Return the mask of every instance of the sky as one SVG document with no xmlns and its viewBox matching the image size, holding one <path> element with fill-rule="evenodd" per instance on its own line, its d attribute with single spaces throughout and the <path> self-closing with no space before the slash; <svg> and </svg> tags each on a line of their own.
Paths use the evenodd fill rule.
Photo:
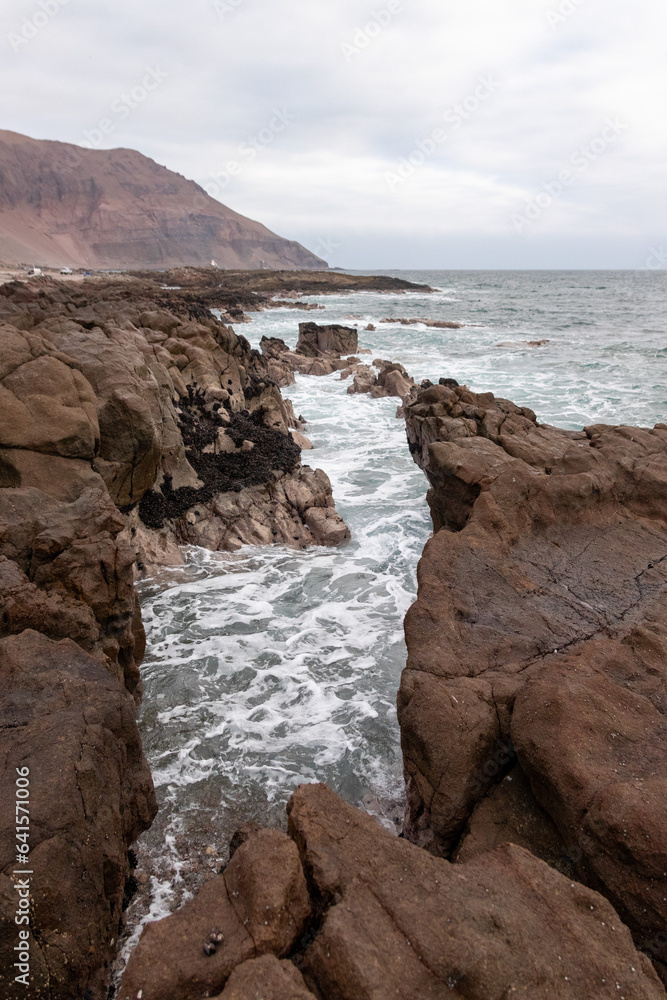
<svg viewBox="0 0 667 1000">
<path fill-rule="evenodd" d="M 31 136 L 100 148 L 132 147 L 202 185 L 213 197 L 311 249 L 334 266 L 363 269 L 592 268 L 667 268 L 667 214 L 664 190 L 667 143 L 667 5 L 658 0 L 402 0 L 138 0 L 3 0 L 0 16 L 0 126 Z"/>
</svg>

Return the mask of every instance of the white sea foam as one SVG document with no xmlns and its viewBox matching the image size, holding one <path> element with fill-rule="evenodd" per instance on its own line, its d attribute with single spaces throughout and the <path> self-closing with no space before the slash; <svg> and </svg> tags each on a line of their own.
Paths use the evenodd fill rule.
<svg viewBox="0 0 667 1000">
<path fill-rule="evenodd" d="M 416 564 L 431 527 L 425 497 L 427 482 L 408 454 L 403 423 L 394 416 L 398 400 L 348 396 L 337 374 L 323 378 L 300 377 L 285 392 L 308 421 L 307 433 L 316 447 L 302 458 L 331 477 L 337 507 L 352 529 L 353 542 L 341 548 L 291 551 L 275 547 L 248 548 L 231 555 L 189 549 L 186 566 L 169 572 L 169 582 L 143 584 L 142 602 L 149 643 L 143 671 L 145 697 L 140 726 L 162 807 L 157 822 L 140 843 L 141 863 L 154 870 L 150 889 L 130 911 L 130 930 L 163 914 L 183 899 L 187 867 L 208 850 L 223 857 L 228 837 L 245 818 L 280 823 L 286 798 L 298 782 L 324 780 L 349 800 L 363 805 L 389 825 L 398 812 L 403 783 L 394 699 L 405 658 L 402 623 L 416 590 Z M 382 295 L 363 293 L 308 298 L 327 307 L 313 316 L 291 309 L 266 311 L 240 330 L 256 347 L 262 334 L 281 337 L 294 346 L 299 321 L 344 322 L 353 311 L 361 342 L 377 356 L 401 361 L 416 378 L 453 377 L 479 391 L 489 390 L 534 408 L 542 420 L 573 427 L 598 420 L 647 424 L 667 419 L 667 356 L 664 326 L 667 275 L 578 276 L 456 273 L 404 275 L 440 287 L 435 294 Z M 406 315 L 464 322 L 460 331 L 378 323 L 382 317 Z M 537 349 L 520 342 L 546 338 L 550 344 Z M 511 350 L 496 347 L 500 341 L 519 342 Z"/>
</svg>

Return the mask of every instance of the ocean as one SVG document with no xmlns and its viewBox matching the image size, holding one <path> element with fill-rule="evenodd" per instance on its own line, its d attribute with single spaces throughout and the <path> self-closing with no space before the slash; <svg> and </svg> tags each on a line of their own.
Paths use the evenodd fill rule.
<svg viewBox="0 0 667 1000">
<path fill-rule="evenodd" d="M 303 454 L 303 462 L 325 470 L 332 482 L 336 506 L 352 530 L 352 542 L 338 549 L 287 550 L 276 547 L 246 548 L 232 555 L 189 549 L 186 567 L 169 570 L 139 586 L 149 647 L 142 671 L 145 689 L 140 725 L 160 804 L 158 819 L 137 847 L 144 882 L 128 913 L 127 955 L 146 921 L 165 915 L 226 859 L 227 842 L 239 824 L 249 819 L 272 825 L 284 824 L 284 804 L 298 782 L 322 781 L 396 831 L 403 809 L 403 784 L 395 696 L 404 662 L 403 617 L 416 595 L 416 565 L 432 527 L 425 498 L 428 483 L 407 452 L 404 422 L 395 416 L 399 400 L 348 394 L 337 373 L 327 377 L 301 377 L 283 392 L 306 419 L 314 450 Z M 575 429 L 596 422 L 651 425 L 667 421 L 667 271 L 626 272 L 523 272 L 403 271 L 381 272 L 432 286 L 435 293 L 378 294 L 374 293 L 303 297 L 326 307 L 313 313 L 284 308 L 253 314 L 252 322 L 236 328 L 256 347 L 263 335 L 281 337 L 293 347 L 300 322 L 358 324 L 360 345 L 377 357 L 401 362 L 415 379 L 451 377 L 475 391 L 490 391 L 532 408 L 540 421 Z M 382 318 L 447 319 L 465 324 L 456 330 L 379 323 Z"/>
</svg>

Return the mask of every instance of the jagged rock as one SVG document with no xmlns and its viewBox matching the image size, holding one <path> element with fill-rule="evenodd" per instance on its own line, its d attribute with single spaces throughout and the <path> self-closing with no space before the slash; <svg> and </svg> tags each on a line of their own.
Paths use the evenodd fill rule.
<svg viewBox="0 0 667 1000">
<path fill-rule="evenodd" d="M 334 353 L 308 355 L 291 351 L 280 338 L 273 338 L 261 337 L 260 348 L 267 361 L 268 370 L 278 385 L 284 386 L 294 383 L 293 373 L 297 372 L 305 375 L 323 376 L 348 367 L 348 361 L 342 359 Z M 307 326 L 315 326 L 315 324 L 301 324 Z"/>
<path fill-rule="evenodd" d="M 0 490 L 0 555 L 11 561 L 13 585 L 1 596 L 3 612 L 0 618 L 0 635 L 16 633 L 27 627 L 37 628 L 53 639 L 72 637 L 85 649 L 102 660 L 113 674 L 133 694 L 139 695 L 139 665 L 145 642 L 137 598 L 133 588 L 133 553 L 122 537 L 123 519 L 104 491 L 88 491 L 71 504 L 61 503 L 38 490 L 7 490 Z"/>
<path fill-rule="evenodd" d="M 312 544 L 335 546 L 350 539 L 350 531 L 335 510 L 329 479 L 323 471 L 301 466 L 297 471 L 275 478 L 269 483 L 215 495 L 209 502 L 192 507 L 187 514 L 167 523 L 166 538 L 174 537 L 180 544 L 199 545 L 215 551 L 235 551 L 245 544 L 282 544 L 292 548 L 303 548 Z M 164 530 L 153 532 L 145 528 L 132 538 L 137 558 L 147 570 L 156 565 L 171 565 L 172 549 L 166 544 Z"/>
<path fill-rule="evenodd" d="M 308 357 L 317 358 L 329 355 L 337 356 L 354 354 L 358 348 L 358 331 L 354 328 L 345 327 L 340 325 L 319 325 L 311 322 L 299 324 L 299 336 L 294 353 Z"/>
<path fill-rule="evenodd" d="M 403 366 L 397 363 L 375 358 L 373 362 L 373 367 L 362 365 L 356 366 L 353 382 L 347 389 L 348 394 L 363 393 L 368 393 L 374 398 L 381 398 L 391 396 L 397 396 L 401 398 L 403 407 L 414 398 L 415 383 Z M 379 369 L 379 373 L 375 375 L 373 368 Z"/>
<path fill-rule="evenodd" d="M 371 817 L 346 804 L 323 785 L 301 785 L 288 804 L 289 829 L 298 846 L 313 898 L 319 900 L 320 928 L 299 960 L 306 980 L 320 995 L 345 1000 L 379 1000 L 388 996 L 414 1000 L 472 999 L 490 1000 L 517 995 L 537 1000 L 592 1000 L 622 995 L 626 1000 L 658 1000 L 665 993 L 647 957 L 635 950 L 630 933 L 605 898 L 560 874 L 522 848 L 509 844 L 458 866 L 435 857 L 380 828 Z"/>
<path fill-rule="evenodd" d="M 28 425 L 21 440 L 0 435 L 0 486 L 15 488 L 36 487 L 63 501 L 72 501 L 91 488 L 107 488 L 113 501 L 129 516 L 138 503 L 141 525 L 127 523 L 145 566 L 179 561 L 174 549 L 208 505 L 207 520 L 215 519 L 214 498 L 262 484 L 267 490 L 252 497 L 255 506 L 264 498 L 270 507 L 236 532 L 243 541 L 268 543 L 288 532 L 272 532 L 273 502 L 269 492 L 276 476 L 298 469 L 300 449 L 288 429 L 299 423 L 272 380 L 263 359 L 232 331 L 203 310 L 196 320 L 172 313 L 149 298 L 145 286 L 104 282 L 78 289 L 50 282 L 38 292 L 17 283 L 0 288 L 0 317 L 12 322 L 0 325 L 0 344 L 6 352 L 7 398 L 24 407 L 19 397 L 31 391 L 28 403 L 39 416 L 44 401 L 65 393 L 50 440 L 40 441 Z M 201 542 L 219 545 L 230 524 L 222 521 L 196 533 Z M 345 362 L 299 357 L 305 367 L 332 370 Z M 297 512 L 289 509 L 288 516 L 299 520 L 300 544 L 312 543 L 313 535 Z M 332 516 L 328 516 L 317 541 L 334 538 Z"/>
<path fill-rule="evenodd" d="M 432 483 L 428 496 L 436 532 L 427 544 L 419 568 L 419 596 L 405 620 L 409 657 L 398 698 L 409 805 L 406 835 L 434 852 L 447 854 L 454 849 L 469 817 L 474 830 L 480 802 L 517 760 L 530 781 L 531 797 L 525 800 L 524 842 L 544 854 L 544 824 L 530 825 L 541 809 L 550 817 L 575 876 L 606 894 L 632 929 L 637 942 L 664 964 L 666 943 L 655 944 L 667 924 L 665 877 L 667 866 L 667 755 L 664 738 L 667 670 L 667 488 L 667 425 L 648 429 L 596 425 L 574 433 L 538 424 L 533 412 L 491 395 L 443 385 L 425 389 L 406 410 L 409 447 Z M 512 838 L 519 818 L 507 814 L 507 838 Z"/>
<path fill-rule="evenodd" d="M 311 914 L 311 905 L 297 850 L 293 842 L 280 831 L 259 830 L 237 848 L 224 872 L 207 883 L 194 898 L 169 917 L 147 925 L 124 973 L 117 995 L 118 1000 L 134 1000 L 141 990 L 143 1000 L 196 1000 L 219 993 L 235 968 L 249 960 L 268 953 L 283 957 L 289 953 L 304 931 Z M 203 945 L 211 943 L 211 929 L 219 930 L 224 938 L 210 954 L 205 953 Z"/>
<path fill-rule="evenodd" d="M 366 365 L 355 366 L 353 382 L 347 389 L 348 395 L 370 393 L 376 384 L 376 376 L 371 367 Z"/>
<path fill-rule="evenodd" d="M 309 438 L 298 431 L 292 429 L 289 434 L 301 450 L 313 450 L 313 445 Z"/>
<path fill-rule="evenodd" d="M 307 988 L 300 972 L 289 960 L 280 961 L 273 955 L 265 955 L 260 958 L 247 961 L 235 968 L 218 1000 L 315 1000 L 314 996 Z"/>
<path fill-rule="evenodd" d="M 36 1000 L 68 1000 L 88 994 L 101 997 L 121 924 L 125 879 L 129 872 L 127 849 L 134 838 L 149 826 L 156 812 L 155 795 L 136 726 L 134 701 L 101 664 L 68 639 L 56 643 L 31 629 L 0 641 L 0 758 L 2 762 L 0 809 L 0 991 L 6 1000 L 30 997 Z M 18 927 L 14 921 L 19 899 L 16 889 L 23 876 L 14 871 L 29 870 L 30 894 L 30 987 L 14 981 Z M 15 820 L 17 768 L 29 768 L 29 865 L 17 863 Z"/>
</svg>

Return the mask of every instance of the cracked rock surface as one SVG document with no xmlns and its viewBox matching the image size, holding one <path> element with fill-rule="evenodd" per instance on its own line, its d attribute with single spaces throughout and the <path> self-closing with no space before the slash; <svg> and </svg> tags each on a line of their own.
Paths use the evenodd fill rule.
<svg viewBox="0 0 667 1000">
<path fill-rule="evenodd" d="M 235 967 L 259 956 L 272 954 L 284 959 L 304 932 L 312 911 L 305 879 L 295 844 L 283 832 L 259 829 L 238 847 L 224 871 L 206 884 L 194 898 L 169 917 L 147 925 L 125 971 L 117 996 L 131 1000 L 141 991 L 143 1000 L 196 1000 L 219 993 Z M 204 946 L 210 939 L 212 929 L 219 929 L 224 938 L 212 954 L 205 954 Z"/>
<path fill-rule="evenodd" d="M 470 858 L 506 839 L 518 842 L 606 896 L 631 928 L 636 940 L 664 975 L 667 916 L 667 686 L 667 425 L 649 429 L 596 425 L 574 433 L 537 423 L 533 412 L 503 399 L 440 385 L 425 390 L 405 409 L 410 449 L 430 481 L 429 499 L 435 531 L 420 560 L 418 599 L 405 618 L 409 657 L 397 698 L 409 802 L 405 834 L 436 855 Z M 518 784 L 504 780 L 511 771 Z"/>
<path fill-rule="evenodd" d="M 146 927 L 117 993 L 118 1000 L 134 1000 L 141 989 L 143 1000 L 200 1000 L 221 990 L 219 1000 L 445 1000 L 506 1000 L 514 996 L 532 1000 L 595 1000 L 619 996 L 627 1000 L 659 1000 L 665 993 L 649 959 L 635 949 L 630 932 L 604 897 L 563 875 L 525 849 L 509 843 L 460 865 L 451 863 L 381 829 L 370 816 L 345 803 L 324 785 L 300 785 L 288 803 L 289 837 L 275 831 L 246 832 L 227 869 L 173 915 Z M 214 956 L 206 956 L 201 948 L 214 921 L 226 935 Z"/>
</svg>

